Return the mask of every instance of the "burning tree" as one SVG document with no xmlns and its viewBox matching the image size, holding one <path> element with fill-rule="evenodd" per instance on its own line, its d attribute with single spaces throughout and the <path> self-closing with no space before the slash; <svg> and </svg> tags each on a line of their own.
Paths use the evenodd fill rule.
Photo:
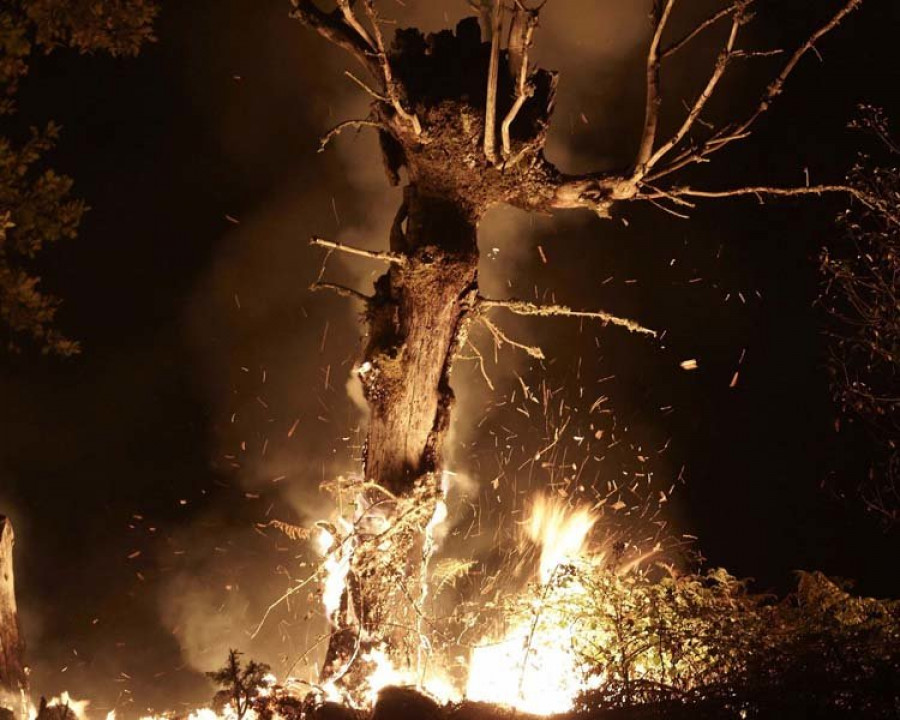
<svg viewBox="0 0 900 720">
<path fill-rule="evenodd" d="M 372 100 L 368 117 L 340 123 L 322 138 L 322 149 L 345 129 L 370 127 L 378 136 L 388 182 L 397 186 L 405 172 L 404 198 L 393 222 L 387 250 L 374 252 L 313 237 L 312 244 L 385 263 L 389 269 L 376 281 L 373 294 L 321 281 L 312 286 L 363 301 L 367 335 L 357 371 L 370 412 L 362 481 L 356 484 L 358 511 L 346 528 L 326 527 L 326 545 L 342 582 L 328 609 L 333 628 L 323 673 L 325 681 L 351 687 L 374 647 L 386 645 L 398 660 L 414 655 L 416 642 L 401 629 L 417 625 L 414 599 L 421 595 L 431 543 L 429 530 L 441 513 L 443 455 L 454 399 L 450 375 L 473 323 L 484 323 L 495 338 L 539 356 L 539 350 L 512 341 L 492 317 L 498 310 L 525 316 L 587 318 L 651 336 L 655 333 L 634 321 L 606 313 L 481 295 L 478 283 L 478 222 L 491 207 L 504 204 L 534 213 L 585 208 L 606 219 L 629 203 L 646 202 L 679 217 L 689 214 L 698 199 L 749 196 L 803 196 L 842 192 L 868 204 L 866 193 L 849 184 L 778 187 L 761 184 L 725 189 L 699 188 L 678 182 L 680 175 L 749 136 L 783 90 L 791 74 L 820 41 L 861 5 L 861 0 L 839 2 L 834 14 L 791 53 L 752 50 L 741 43 L 759 2 L 739 0 L 724 5 L 681 36 L 670 38 L 676 0 L 654 0 L 650 13 L 650 40 L 646 58 L 646 104 L 640 141 L 629 167 L 574 175 L 554 166 L 544 155 L 558 79 L 554 72 L 531 65 L 530 55 L 547 1 L 471 2 L 478 16 L 462 20 L 455 30 L 425 36 L 418 29 L 398 29 L 389 43 L 376 0 L 339 0 L 327 11 L 311 0 L 294 0 L 293 17 L 356 59 L 366 77 L 346 73 Z M 664 95 L 662 71 L 685 48 L 720 25 L 727 29 L 701 89 L 675 127 L 663 134 L 660 121 Z M 782 63 L 748 114 L 723 123 L 709 122 L 707 108 L 736 64 L 777 55 Z"/>
</svg>

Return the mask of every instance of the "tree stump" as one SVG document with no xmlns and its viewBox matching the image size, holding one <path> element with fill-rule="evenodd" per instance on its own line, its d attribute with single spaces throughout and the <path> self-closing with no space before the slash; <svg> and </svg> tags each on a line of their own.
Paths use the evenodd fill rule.
<svg viewBox="0 0 900 720">
<path fill-rule="evenodd" d="M 10 709 L 18 716 L 24 716 L 27 688 L 27 678 L 24 661 L 24 644 L 20 632 L 14 586 L 13 559 L 14 536 L 11 522 L 5 517 L 0 515 L 0 707 Z"/>
</svg>

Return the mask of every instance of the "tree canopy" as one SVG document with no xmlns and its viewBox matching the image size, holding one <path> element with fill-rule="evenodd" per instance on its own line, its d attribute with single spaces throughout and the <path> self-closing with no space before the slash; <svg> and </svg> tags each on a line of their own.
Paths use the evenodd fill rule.
<svg viewBox="0 0 900 720">
<path fill-rule="evenodd" d="M 43 129 L 31 128 L 29 138 L 16 137 L 9 122 L 16 111 L 16 94 L 36 55 L 66 48 L 81 53 L 103 52 L 115 56 L 135 56 L 146 42 L 153 40 L 152 27 L 158 8 L 154 0 L 13 0 L 0 9 L 0 328 L 8 349 L 19 350 L 26 341 L 46 352 L 69 356 L 79 351 L 79 345 L 54 327 L 60 300 L 43 289 L 33 264 L 38 254 L 49 244 L 75 238 L 87 205 L 71 195 L 73 180 L 50 169 L 44 159 L 59 137 L 60 128 L 50 121 Z"/>
</svg>

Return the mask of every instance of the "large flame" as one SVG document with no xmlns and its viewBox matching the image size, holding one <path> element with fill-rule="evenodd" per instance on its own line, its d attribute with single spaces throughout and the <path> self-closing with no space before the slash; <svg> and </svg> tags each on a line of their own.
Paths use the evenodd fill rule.
<svg viewBox="0 0 900 720">
<path fill-rule="evenodd" d="M 572 508 L 561 499 L 540 495 L 534 500 L 526 527 L 528 537 L 541 548 L 539 572 L 540 581 L 545 584 L 550 581 L 559 566 L 583 556 L 589 535 L 598 517 L 585 506 Z"/>
<path fill-rule="evenodd" d="M 536 715 L 546 715 L 565 712 L 571 709 L 578 694 L 585 689 L 584 675 L 574 648 L 574 638 L 571 624 L 554 622 L 545 615 L 544 601 L 538 599 L 534 605 L 531 617 L 517 623 L 498 641 L 476 648 L 471 654 L 466 695 L 469 699 L 507 705 Z M 524 527 L 527 537 L 541 548 L 538 577 L 544 592 L 540 596 L 545 602 L 549 593 L 578 593 L 582 590 L 577 583 L 562 588 L 553 582 L 560 568 L 582 559 L 586 552 L 589 535 L 598 517 L 586 507 L 571 507 L 557 498 L 538 496 L 532 505 L 529 518 Z"/>
</svg>

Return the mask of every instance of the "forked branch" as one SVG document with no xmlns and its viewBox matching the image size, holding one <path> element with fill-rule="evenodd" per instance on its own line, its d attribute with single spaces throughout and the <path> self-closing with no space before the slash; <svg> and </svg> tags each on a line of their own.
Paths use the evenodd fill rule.
<svg viewBox="0 0 900 720">
<path fill-rule="evenodd" d="M 376 58 L 384 85 L 385 91 L 391 105 L 397 114 L 416 136 L 420 136 L 422 132 L 421 124 L 416 114 L 408 112 L 402 104 L 399 89 L 394 79 L 389 59 L 387 55 L 383 34 L 380 25 L 380 19 L 375 8 L 374 0 L 362 0 L 362 5 L 372 27 L 372 36 Z"/>
<path fill-rule="evenodd" d="M 745 0 L 739 0 L 730 5 L 715 12 L 693 28 L 678 40 L 666 47 L 660 54 L 660 59 L 664 60 L 676 53 L 705 31 L 735 11 L 740 7 L 746 5 Z"/>
<path fill-rule="evenodd" d="M 846 0 L 836 14 L 827 22 L 820 27 L 802 44 L 794 52 L 779 73 L 767 87 L 760 101 L 743 121 L 723 126 L 698 147 L 688 148 L 666 166 L 647 176 L 648 181 L 654 182 L 691 164 L 705 161 L 707 157 L 736 141 L 748 137 L 752 128 L 759 118 L 770 109 L 774 100 L 782 93 L 787 80 L 807 53 L 815 50 L 816 43 L 833 30 L 852 12 L 862 4 L 863 0 Z M 736 3 L 735 14 L 740 13 L 747 8 L 748 2 Z"/>
<path fill-rule="evenodd" d="M 557 172 L 547 206 L 560 209 L 585 207 L 604 217 L 608 217 L 612 206 L 619 201 L 644 200 L 655 203 L 667 201 L 683 207 L 683 199 L 693 197 L 728 197 L 743 194 L 794 196 L 844 192 L 867 204 L 872 201 L 853 188 L 842 185 L 788 188 L 747 188 L 724 191 L 700 191 L 687 188 L 666 188 L 660 181 L 691 164 L 705 162 L 710 155 L 734 142 L 748 138 L 757 120 L 769 109 L 804 56 L 815 49 L 816 44 L 862 4 L 863 0 L 844 0 L 838 11 L 791 54 L 789 59 L 767 87 L 760 101 L 745 119 L 713 129 L 706 140 L 695 144 L 689 142 L 695 128 L 703 123 L 702 114 L 719 89 L 726 70 L 734 59 L 764 57 L 778 53 L 748 51 L 737 47 L 740 28 L 747 23 L 754 0 L 737 0 L 706 18 L 680 39 L 663 49 L 661 44 L 664 30 L 672 12 L 675 0 L 656 0 L 654 7 L 654 31 L 647 57 L 647 103 L 641 141 L 633 167 L 626 171 L 567 176 Z M 706 84 L 671 137 L 657 146 L 657 137 L 661 103 L 660 72 L 662 61 L 689 43 L 702 32 L 730 15 L 731 29 L 721 48 Z M 661 204 L 666 211 L 682 215 Z"/>
<path fill-rule="evenodd" d="M 534 35 L 538 23 L 539 9 L 528 9 L 518 0 L 515 18 L 510 31 L 509 51 L 510 67 L 514 74 L 516 85 L 516 91 L 514 103 L 505 117 L 501 126 L 501 135 L 504 160 L 509 160 L 511 153 L 511 126 L 526 101 L 533 93 L 533 89 L 528 79 L 529 73 L 529 51 L 533 43 Z"/>
<path fill-rule="evenodd" d="M 504 343 L 523 351 L 531 357 L 538 360 L 544 360 L 546 357 L 540 347 L 526 344 L 520 342 L 512 339 L 494 323 L 486 317 L 481 316 L 480 321 L 486 327 L 493 337 L 496 347 L 501 348 Z"/>
</svg>

